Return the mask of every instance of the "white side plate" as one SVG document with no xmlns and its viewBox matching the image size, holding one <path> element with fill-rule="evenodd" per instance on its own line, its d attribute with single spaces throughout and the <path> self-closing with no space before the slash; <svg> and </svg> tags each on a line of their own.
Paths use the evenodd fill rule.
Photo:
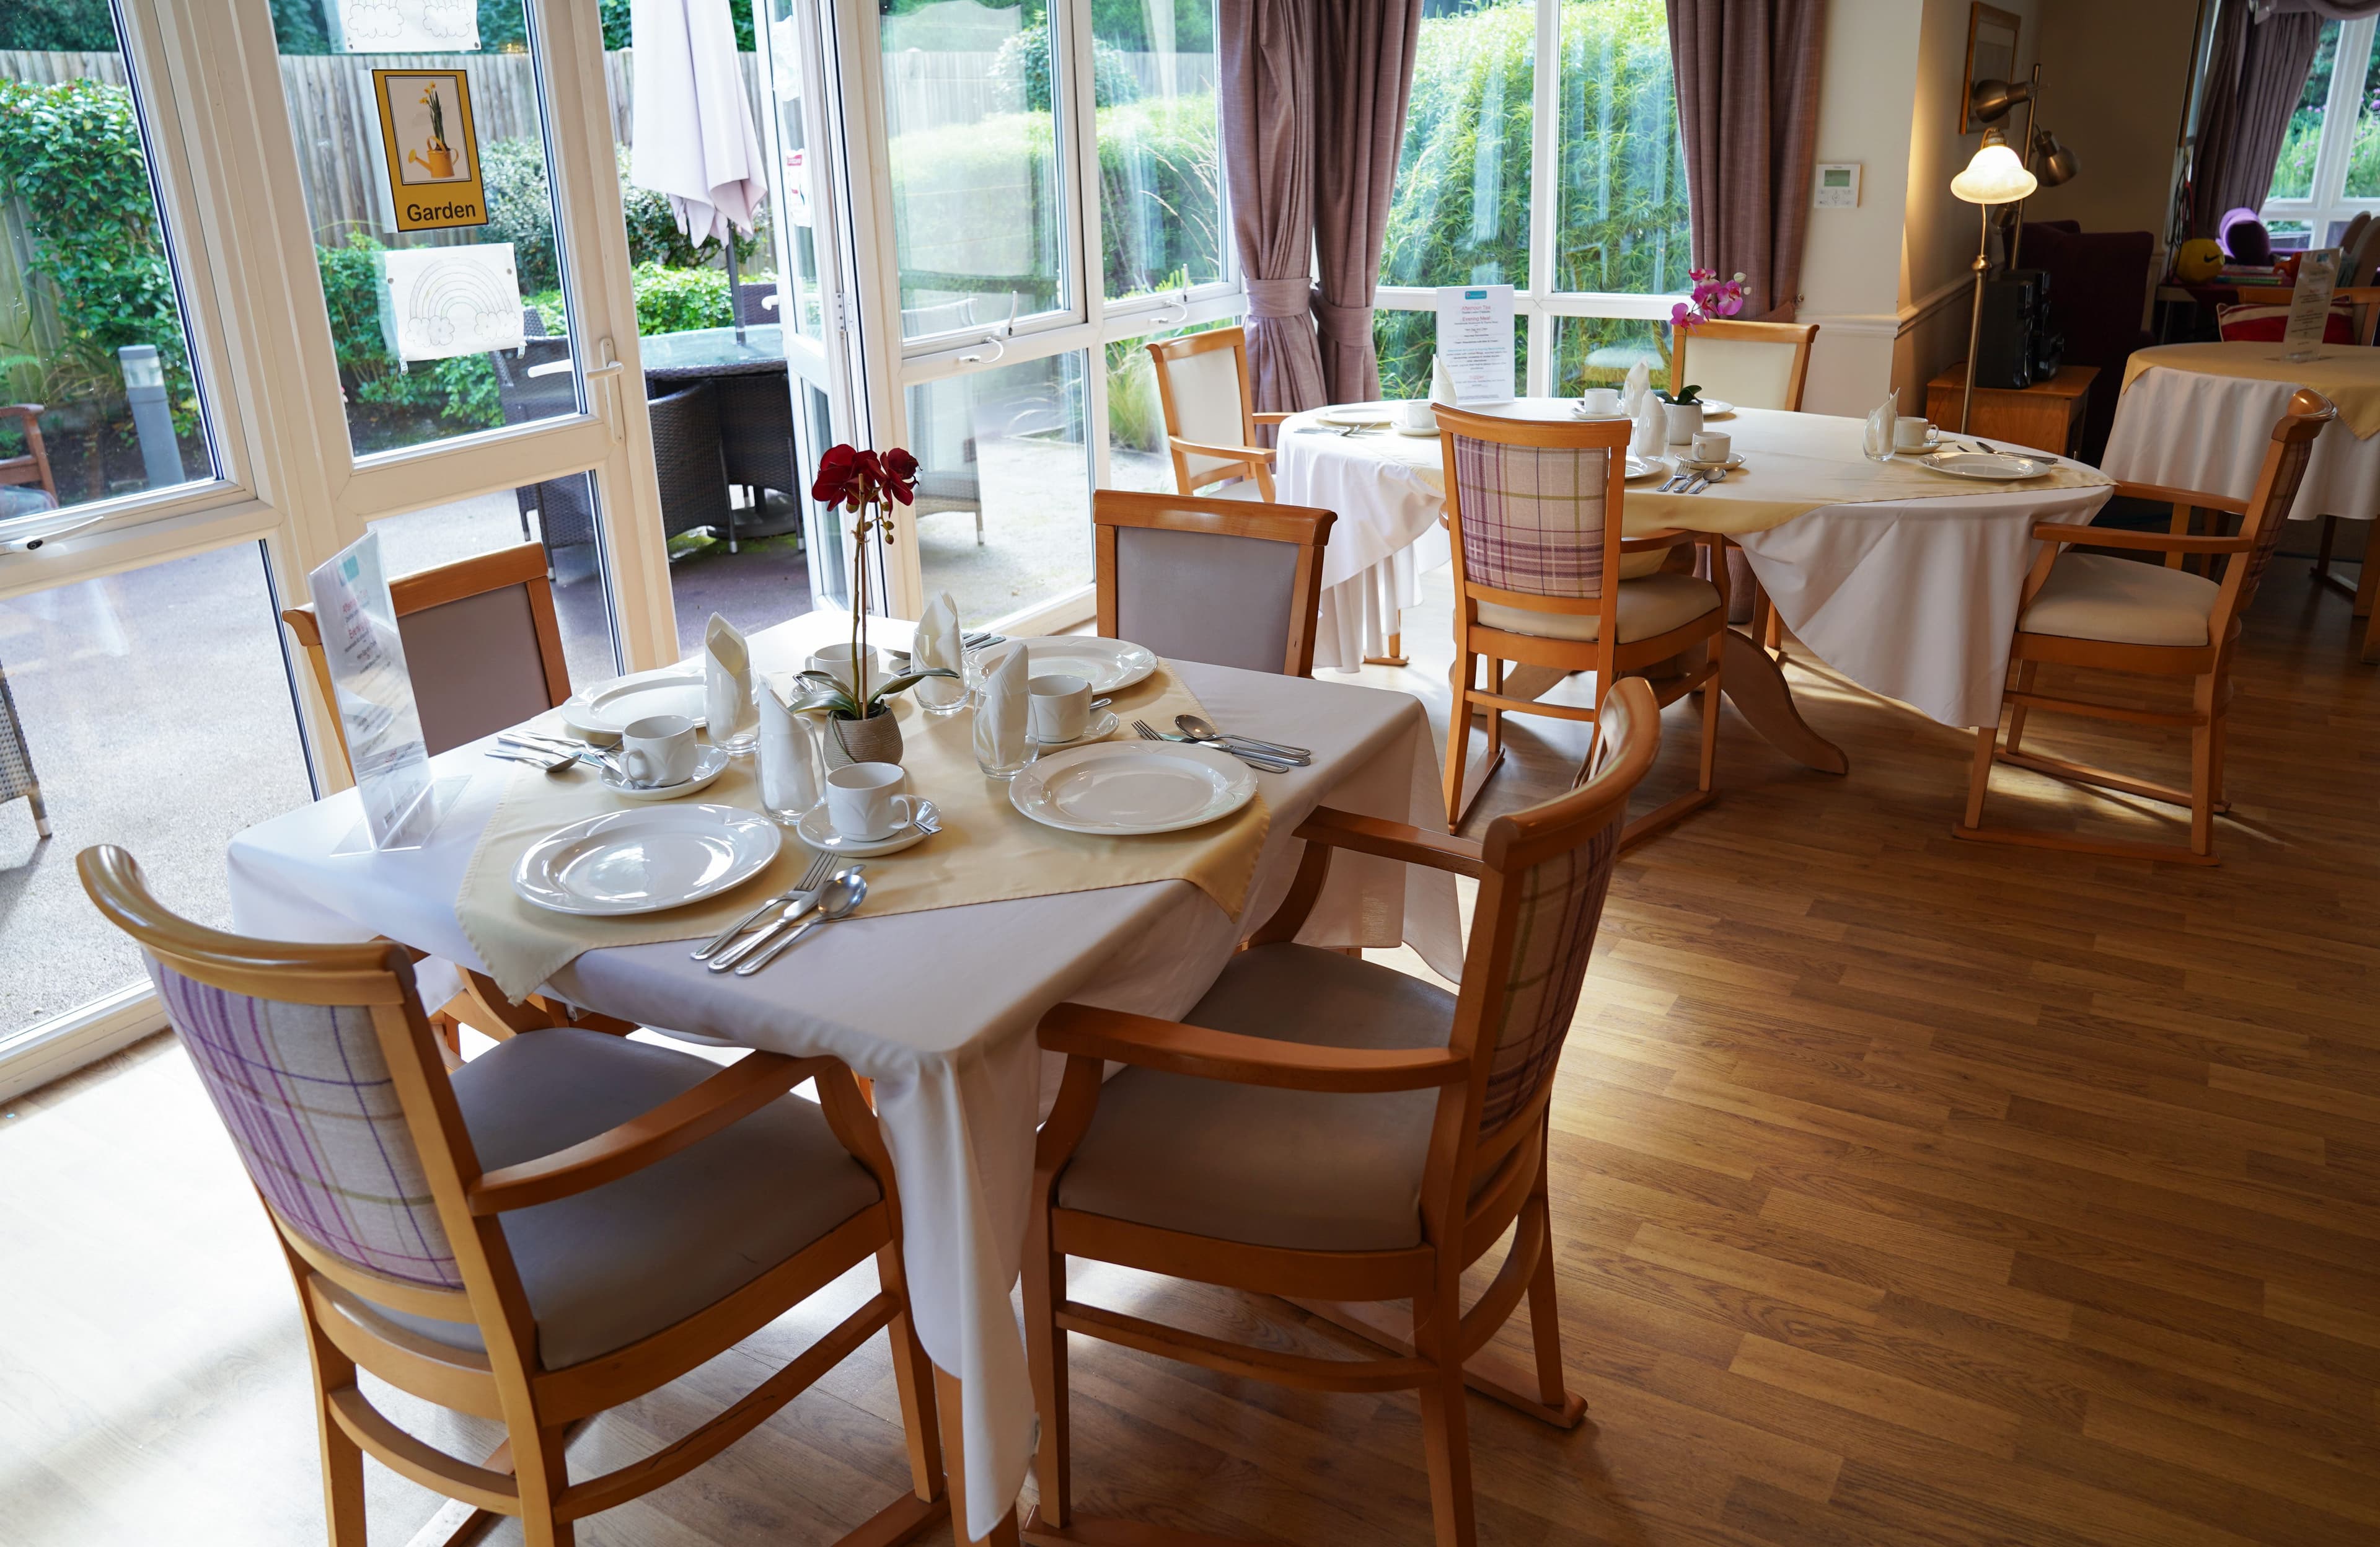
<svg viewBox="0 0 2380 1547">
<path fill-rule="evenodd" d="M 1655 477 L 1668 477 L 1675 470 L 1668 459 L 1657 457 L 1646 458 L 1631 454 L 1628 457 L 1624 473 L 1624 481 L 1634 481 Z"/>
<path fill-rule="evenodd" d="M 1719 418 L 1733 415 L 1736 406 L 1726 400 L 1701 398 L 1705 412 L 1705 419 Z"/>
<path fill-rule="evenodd" d="M 1152 652 L 1137 644 L 1093 636 L 1033 637 L 1015 641 L 1028 647 L 1033 675 L 1063 673 L 1083 677 L 1090 683 L 1094 696 L 1108 694 L 1144 681 L 1155 672 L 1159 661 Z"/>
<path fill-rule="evenodd" d="M 767 869 L 782 844 L 781 829 L 759 812 L 723 805 L 651 805 L 605 814 L 566 825 L 532 847 L 522 858 L 512 877 L 516 893 L 533 905 L 568 914 L 607 916 L 648 913 L 680 907 L 722 893 Z"/>
<path fill-rule="evenodd" d="M 1133 741 L 1103 743 L 1069 749 L 1038 759 L 1010 781 L 1010 800 L 1016 810 L 1036 822 L 1066 831 L 1110 835 L 1159 834 L 1201 825 L 1235 812 L 1253 799 L 1257 785 L 1252 770 L 1233 757 L 1205 746 Z"/>
<path fill-rule="evenodd" d="M 1317 416 L 1318 422 L 1339 426 L 1365 426 L 1390 423 L 1392 416 L 1390 410 L 1378 405 L 1331 407 L 1319 411 Z"/>
<path fill-rule="evenodd" d="M 576 736 L 607 744 L 616 740 L 628 723 L 654 714 L 682 714 L 700 726 L 708 725 L 705 683 L 701 670 L 674 666 L 626 676 L 575 695 L 561 707 L 565 723 Z"/>
</svg>

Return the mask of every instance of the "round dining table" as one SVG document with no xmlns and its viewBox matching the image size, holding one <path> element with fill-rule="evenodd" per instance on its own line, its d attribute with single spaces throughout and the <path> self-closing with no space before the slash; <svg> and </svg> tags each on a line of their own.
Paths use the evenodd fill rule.
<svg viewBox="0 0 2380 1547">
<path fill-rule="evenodd" d="M 700 378 L 783 372 L 786 362 L 782 323 L 754 324 L 742 327 L 715 327 L 639 336 L 638 348 L 644 373 L 649 381 L 674 382 Z"/>
<path fill-rule="evenodd" d="M 1863 455 L 1864 420 L 1742 408 L 1708 424 L 1729 432 L 1744 463 L 1723 482 L 1695 495 L 1659 493 L 1660 478 L 1641 481 L 1626 492 L 1626 527 L 1634 535 L 1671 527 L 1724 535 L 1740 547 L 1779 615 L 1808 651 L 1858 685 L 1958 728 L 1997 723 L 2022 586 L 2039 548 L 2031 532 L 2039 520 L 2086 525 L 2109 497 L 2113 481 L 2096 469 L 2036 453 L 2050 470 L 2028 481 L 1973 481 L 1936 471 L 1907 457 L 1876 461 Z M 1419 575 L 1448 561 L 1441 439 L 1378 426 L 1349 433 L 1321 421 L 1316 410 L 1284 422 L 1275 477 L 1278 499 L 1337 512 L 1326 554 L 1316 665 L 1353 671 L 1398 627 L 1398 610 L 1414 603 Z M 1843 767 L 1842 755 L 1802 725 L 1774 662 L 1745 635 L 1730 629 L 1722 673 L 1729 698 L 1767 738 L 1812 767 Z M 1573 399 L 1525 398 L 1479 410 L 1507 418 L 1572 420 L 1577 411 Z"/>
</svg>

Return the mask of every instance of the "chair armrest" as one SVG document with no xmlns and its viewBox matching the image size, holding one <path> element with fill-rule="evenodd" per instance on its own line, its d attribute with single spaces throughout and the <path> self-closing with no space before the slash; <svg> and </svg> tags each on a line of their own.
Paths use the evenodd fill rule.
<svg viewBox="0 0 2380 1547">
<path fill-rule="evenodd" d="M 1240 1084 L 1329 1092 L 1372 1093 L 1439 1088 L 1460 1081 L 1468 1072 L 1470 1057 L 1446 1049 L 1383 1050 L 1327 1047 L 1248 1036 L 1069 1003 L 1053 1007 L 1039 1022 L 1039 1041 L 1044 1050 Z"/>
<path fill-rule="evenodd" d="M 1291 412 L 1279 412 L 1258 411 L 1252 414 L 1253 421 L 1258 424 L 1278 424 L 1285 421 L 1294 415 Z"/>
<path fill-rule="evenodd" d="M 1173 436 L 1170 440 L 1171 449 L 1176 452 L 1237 461 L 1258 461 L 1269 464 L 1276 455 L 1271 448 L 1198 443 Z"/>
<path fill-rule="evenodd" d="M 758 1051 L 677 1096 L 596 1136 L 552 1153 L 487 1173 L 466 1190 L 474 1215 L 491 1215 L 546 1203 L 608 1184 L 685 1150 L 760 1109 L 801 1083 L 835 1066 L 835 1060 L 821 1057 L 799 1059 Z"/>
<path fill-rule="evenodd" d="M 1409 825 L 1325 808 L 1316 809 L 1293 834 L 1308 842 L 1373 855 L 1451 872 L 1475 880 L 1484 874 L 1483 849 L 1479 841 L 1424 830 Z"/>
<path fill-rule="evenodd" d="M 2237 554 L 2251 551 L 2253 540 L 2244 537 L 2200 537 L 2042 521 L 2035 524 L 2032 535 L 2035 540 L 2069 544 L 2181 554 Z"/>
<path fill-rule="evenodd" d="M 2113 495 L 2168 505 L 2180 505 L 2200 508 L 2219 510 L 2235 515 L 2245 515 L 2245 500 L 2206 492 L 2119 481 L 2114 485 Z"/>
<path fill-rule="evenodd" d="M 38 404 L 0 404 L 0 417 L 13 417 L 30 424 L 45 411 L 44 406 Z"/>
</svg>

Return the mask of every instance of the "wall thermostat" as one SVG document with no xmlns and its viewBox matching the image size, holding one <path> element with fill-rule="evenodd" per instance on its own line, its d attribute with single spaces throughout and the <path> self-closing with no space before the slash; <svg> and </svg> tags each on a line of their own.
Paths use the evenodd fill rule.
<svg viewBox="0 0 2380 1547">
<path fill-rule="evenodd" d="M 1862 164 L 1819 164 L 1814 169 L 1814 208 L 1853 208 L 1859 204 Z"/>
</svg>

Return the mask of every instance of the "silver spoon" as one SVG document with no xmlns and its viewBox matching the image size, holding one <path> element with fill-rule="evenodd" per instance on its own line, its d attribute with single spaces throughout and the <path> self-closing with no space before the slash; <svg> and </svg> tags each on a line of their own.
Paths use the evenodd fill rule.
<svg viewBox="0 0 2380 1547">
<path fill-rule="evenodd" d="M 728 969 L 782 933 L 793 923 L 819 907 L 832 881 L 820 889 L 795 894 L 776 919 L 741 942 L 712 956 L 707 963 L 708 969 L 715 973 Z"/>
<path fill-rule="evenodd" d="M 821 924 L 847 917 L 862 904 L 868 892 L 865 880 L 854 872 L 844 872 L 830 883 L 820 895 L 816 917 L 808 920 L 735 968 L 735 976 L 749 976 L 762 968 L 802 936 Z"/>
<path fill-rule="evenodd" d="M 1209 722 L 1197 715 L 1184 713 L 1176 715 L 1177 728 L 1196 739 L 1226 744 L 1236 743 L 1264 749 L 1302 763 L 1311 762 L 1310 749 L 1222 732 Z"/>
</svg>

